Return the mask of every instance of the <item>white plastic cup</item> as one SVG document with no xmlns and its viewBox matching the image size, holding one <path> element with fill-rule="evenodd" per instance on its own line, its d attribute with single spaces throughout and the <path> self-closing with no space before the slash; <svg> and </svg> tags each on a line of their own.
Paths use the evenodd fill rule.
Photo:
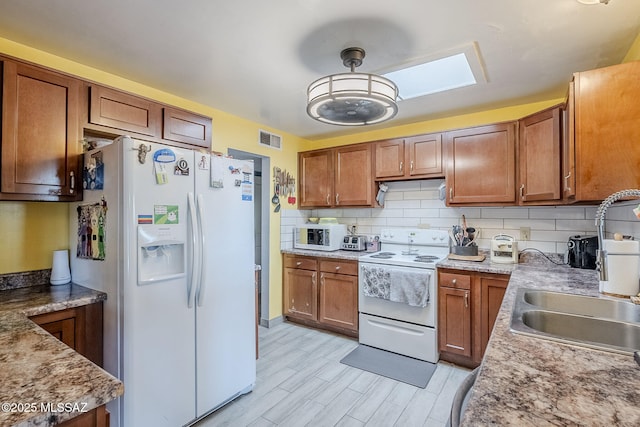
<svg viewBox="0 0 640 427">
<path fill-rule="evenodd" d="M 52 269 L 50 280 L 51 285 L 60 285 L 67 284 L 71 282 L 71 278 L 69 262 L 69 251 L 65 249 L 66 250 L 57 250 L 53 252 L 53 256 Z"/>
</svg>

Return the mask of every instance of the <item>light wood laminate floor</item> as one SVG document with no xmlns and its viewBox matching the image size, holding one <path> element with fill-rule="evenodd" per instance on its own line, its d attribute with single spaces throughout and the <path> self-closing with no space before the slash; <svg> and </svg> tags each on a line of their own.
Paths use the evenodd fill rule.
<svg viewBox="0 0 640 427">
<path fill-rule="evenodd" d="M 270 328 L 259 327 L 259 343 L 260 357 L 257 362 L 257 379 L 254 391 L 235 400 L 198 423 L 196 427 L 241 426 L 368 426 L 390 427 L 395 426 L 444 426 L 448 418 L 452 399 L 459 385 L 470 371 L 445 362 L 438 363 L 437 368 L 425 389 L 419 388 L 341 364 L 340 360 L 358 345 L 356 340 L 286 322 Z"/>
</svg>

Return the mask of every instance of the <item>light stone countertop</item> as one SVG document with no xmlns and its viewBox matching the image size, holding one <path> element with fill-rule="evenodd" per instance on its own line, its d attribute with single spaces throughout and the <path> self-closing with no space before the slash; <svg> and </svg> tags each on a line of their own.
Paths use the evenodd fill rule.
<svg viewBox="0 0 640 427">
<path fill-rule="evenodd" d="M 290 249 L 282 249 L 281 253 L 285 254 L 305 256 L 316 257 L 331 258 L 335 259 L 352 260 L 358 260 L 360 256 L 366 255 L 372 252 L 360 251 L 348 251 L 344 250 L 330 251 L 326 251 L 303 249 L 298 249 L 292 248 Z"/>
<path fill-rule="evenodd" d="M 0 402 L 3 406 L 0 411 L 0 426 L 51 426 L 79 415 L 76 409 L 91 410 L 119 397 L 124 391 L 123 383 L 94 364 L 29 320 L 27 316 L 31 316 L 94 303 L 106 299 L 106 294 L 76 285 L 71 284 L 59 286 L 35 286 L 0 291 Z M 73 411 L 56 411 L 57 404 L 68 404 Z M 40 411 L 49 404 L 53 407 L 53 411 Z"/>
</svg>

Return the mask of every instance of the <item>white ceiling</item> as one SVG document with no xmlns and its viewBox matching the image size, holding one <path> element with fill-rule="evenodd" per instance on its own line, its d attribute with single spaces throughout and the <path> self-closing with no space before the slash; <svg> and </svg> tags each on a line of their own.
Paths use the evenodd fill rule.
<svg viewBox="0 0 640 427">
<path fill-rule="evenodd" d="M 3 0 L 0 5 L 0 36 L 166 91 L 283 131 L 311 139 L 362 131 L 362 128 L 341 127 L 317 122 L 306 115 L 306 87 L 320 76 L 347 71 L 339 57 L 341 49 L 352 46 L 364 47 L 367 56 L 358 71 L 384 73 L 416 59 L 437 57 L 453 49 L 475 45 L 486 74 L 486 83 L 400 102 L 398 115 L 392 121 L 370 127 L 371 129 L 499 107 L 564 97 L 572 72 L 620 63 L 640 31 L 640 0 L 611 0 L 608 5 L 584 5 L 572 0 L 190 0 Z"/>
</svg>

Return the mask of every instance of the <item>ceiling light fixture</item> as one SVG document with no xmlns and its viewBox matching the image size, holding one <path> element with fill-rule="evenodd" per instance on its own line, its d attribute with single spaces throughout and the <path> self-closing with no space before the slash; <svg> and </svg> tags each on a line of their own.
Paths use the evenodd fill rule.
<svg viewBox="0 0 640 427">
<path fill-rule="evenodd" d="M 577 0 L 579 3 L 587 5 L 602 4 L 608 4 L 610 0 Z"/>
<path fill-rule="evenodd" d="M 350 126 L 368 125 L 382 122 L 393 118 L 398 110 L 396 102 L 398 95 L 398 89 L 394 82 L 382 76 L 364 73 L 356 73 L 355 68 L 361 65 L 366 53 L 362 48 L 352 47 L 343 50 L 340 55 L 344 65 L 350 69 L 351 73 L 334 74 L 319 79 L 310 84 L 307 91 L 307 112 L 312 118 L 330 124 Z"/>
</svg>

